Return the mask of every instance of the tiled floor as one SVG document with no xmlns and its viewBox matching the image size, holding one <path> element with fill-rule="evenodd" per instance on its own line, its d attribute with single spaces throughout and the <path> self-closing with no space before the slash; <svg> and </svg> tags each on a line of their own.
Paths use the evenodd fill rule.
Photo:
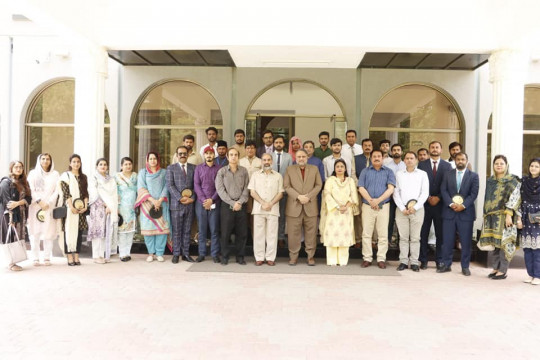
<svg viewBox="0 0 540 360">
<path fill-rule="evenodd" d="M 511 269 L 507 280 L 497 281 L 486 279 L 490 269 L 472 267 L 472 277 L 463 277 L 456 262 L 452 273 L 436 274 L 434 267 L 419 273 L 405 271 L 399 276 L 322 275 L 297 274 L 209 273 L 187 272 L 188 263 L 173 265 L 168 257 L 165 263 L 145 263 L 145 255 L 135 255 L 133 261 L 124 264 L 115 259 L 111 264 L 97 265 L 84 258 L 82 267 L 67 267 L 63 258 L 55 258 L 51 267 L 33 267 L 29 262 L 23 263 L 25 271 L 18 273 L 0 270 L 1 297 L 0 326 L 0 359 L 206 359 L 210 358 L 271 359 L 360 359 L 377 356 L 387 359 L 417 359 L 424 358 L 531 359 L 539 357 L 540 319 L 540 287 L 521 283 L 526 276 L 525 270 Z M 396 263 L 392 263 L 385 271 L 395 271 Z"/>
</svg>

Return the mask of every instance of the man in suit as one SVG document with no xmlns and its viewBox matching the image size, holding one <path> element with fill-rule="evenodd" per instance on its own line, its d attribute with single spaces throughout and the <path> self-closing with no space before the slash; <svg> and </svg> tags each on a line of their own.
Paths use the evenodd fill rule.
<svg viewBox="0 0 540 360">
<path fill-rule="evenodd" d="M 442 213 L 443 223 L 443 254 L 442 258 L 443 264 L 436 272 L 442 273 L 451 271 L 452 258 L 456 234 L 459 233 L 461 244 L 461 265 L 463 275 L 467 276 L 471 275 L 469 268 L 472 238 L 473 224 L 476 218 L 475 206 L 474 203 L 478 195 L 479 189 L 479 179 L 478 174 L 467 169 L 468 158 L 467 154 L 462 152 L 457 154 L 454 158 L 456 169 L 446 172 L 441 187 L 441 191 L 443 207 Z"/>
<path fill-rule="evenodd" d="M 259 158 L 262 158 L 262 154 L 266 153 L 270 153 L 271 154 L 274 150 L 273 142 L 274 142 L 273 132 L 270 130 L 265 130 L 262 135 L 263 145 L 257 148 L 256 156 Z"/>
<path fill-rule="evenodd" d="M 317 196 L 322 187 L 322 180 L 318 168 L 312 165 L 307 164 L 308 155 L 305 150 L 301 149 L 296 152 L 296 164 L 288 167 L 284 177 L 284 188 L 287 194 L 286 215 L 288 227 L 289 239 L 289 265 L 296 265 L 301 247 L 301 243 L 302 229 L 304 233 L 305 249 L 308 257 L 308 266 L 315 266 L 314 258 L 316 247 L 318 205 Z"/>
<path fill-rule="evenodd" d="M 441 266 L 442 260 L 442 207 L 440 191 L 443 178 L 445 173 L 451 170 L 450 164 L 441 158 L 442 144 L 438 141 L 432 141 L 428 146 L 430 158 L 419 163 L 418 168 L 426 172 L 428 176 L 429 184 L 429 196 L 427 201 L 424 205 L 424 220 L 421 232 L 421 246 L 419 259 L 421 263 L 420 268 L 424 270 L 427 269 L 428 259 L 428 241 L 430 228 L 432 223 L 434 224 L 436 239 L 436 261 L 437 269 Z"/>
<path fill-rule="evenodd" d="M 373 149 L 373 144 L 372 140 L 368 138 L 364 138 L 361 142 L 362 146 L 362 153 L 355 155 L 353 160 L 355 164 L 354 169 L 356 178 L 358 179 L 362 170 L 363 170 L 371 165 L 370 156 Z M 358 206 L 360 211 L 358 215 L 354 217 L 355 241 L 355 248 L 361 248 L 362 242 L 362 234 L 363 230 L 361 217 L 362 217 L 361 211 L 362 207 Z M 373 244 L 376 245 L 376 242 Z"/>
<path fill-rule="evenodd" d="M 288 167 L 292 165 L 292 159 L 291 155 L 283 151 L 285 145 L 284 136 L 279 135 L 274 138 L 274 150 L 272 153 L 272 170 L 277 172 L 284 176 Z M 278 245 L 281 249 L 285 247 L 285 222 L 286 220 L 284 215 L 286 210 L 287 196 L 288 195 L 284 194 L 279 203 L 279 213 L 281 214 L 279 218 L 278 235 Z"/>
<path fill-rule="evenodd" d="M 179 262 L 180 255 L 182 255 L 182 260 L 190 262 L 195 262 L 189 255 L 190 232 L 193 216 L 193 204 L 195 200 L 194 183 L 194 177 L 195 165 L 191 164 L 187 162 L 188 154 L 188 149 L 184 146 L 179 146 L 176 150 L 176 154 L 179 162 L 168 166 L 166 173 L 166 182 L 170 197 L 170 207 L 173 243 L 173 255 L 172 262 L 175 264 Z M 185 190 L 190 190 L 192 194 L 186 194 Z"/>
</svg>

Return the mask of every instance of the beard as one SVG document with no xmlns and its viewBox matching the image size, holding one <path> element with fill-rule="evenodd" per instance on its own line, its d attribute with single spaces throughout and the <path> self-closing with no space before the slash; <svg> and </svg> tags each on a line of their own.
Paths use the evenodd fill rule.
<svg viewBox="0 0 540 360">
<path fill-rule="evenodd" d="M 461 171 L 465 169 L 466 168 L 466 164 L 456 164 L 456 168 Z"/>
<path fill-rule="evenodd" d="M 271 169 L 273 167 L 270 165 L 264 165 L 263 168 L 264 171 L 267 171 Z"/>
<path fill-rule="evenodd" d="M 394 154 L 393 153 L 392 158 L 396 159 L 401 158 L 401 154 Z"/>
</svg>

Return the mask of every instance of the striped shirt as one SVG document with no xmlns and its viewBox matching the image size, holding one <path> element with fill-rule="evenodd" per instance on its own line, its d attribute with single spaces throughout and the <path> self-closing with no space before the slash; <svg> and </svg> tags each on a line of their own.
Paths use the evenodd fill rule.
<svg viewBox="0 0 540 360">
<path fill-rule="evenodd" d="M 371 164 L 370 166 L 361 171 L 358 183 L 358 187 L 364 187 L 368 193 L 372 198 L 378 198 L 388 189 L 388 185 L 392 185 L 395 187 L 396 183 L 395 176 L 392 170 L 384 166 L 377 170 Z M 390 197 L 381 202 L 381 205 L 387 203 L 390 199 Z M 366 199 L 362 199 L 363 203 L 370 205 Z"/>
</svg>

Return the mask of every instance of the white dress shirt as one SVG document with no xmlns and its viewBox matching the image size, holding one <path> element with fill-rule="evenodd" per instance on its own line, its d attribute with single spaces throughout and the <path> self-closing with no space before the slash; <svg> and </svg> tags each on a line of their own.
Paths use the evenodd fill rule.
<svg viewBox="0 0 540 360">
<path fill-rule="evenodd" d="M 335 161 L 340 158 L 333 158 L 335 157 L 333 155 L 329 155 L 323 159 L 323 163 L 325 171 L 325 178 L 328 179 L 332 174 L 334 170 L 334 165 Z M 351 161 L 347 158 L 341 157 L 339 157 L 345 161 L 346 165 L 346 169 L 349 176 L 353 175 L 352 174 Z M 341 156 L 344 155 L 342 151 Z"/>
<path fill-rule="evenodd" d="M 403 211 L 408 201 L 413 199 L 418 201 L 414 207 L 415 211 L 421 209 L 429 196 L 429 180 L 426 172 L 415 168 L 414 171 L 410 172 L 406 170 L 399 170 L 396 174 L 396 187 L 393 196 L 394 201 L 399 209 Z"/>
</svg>

